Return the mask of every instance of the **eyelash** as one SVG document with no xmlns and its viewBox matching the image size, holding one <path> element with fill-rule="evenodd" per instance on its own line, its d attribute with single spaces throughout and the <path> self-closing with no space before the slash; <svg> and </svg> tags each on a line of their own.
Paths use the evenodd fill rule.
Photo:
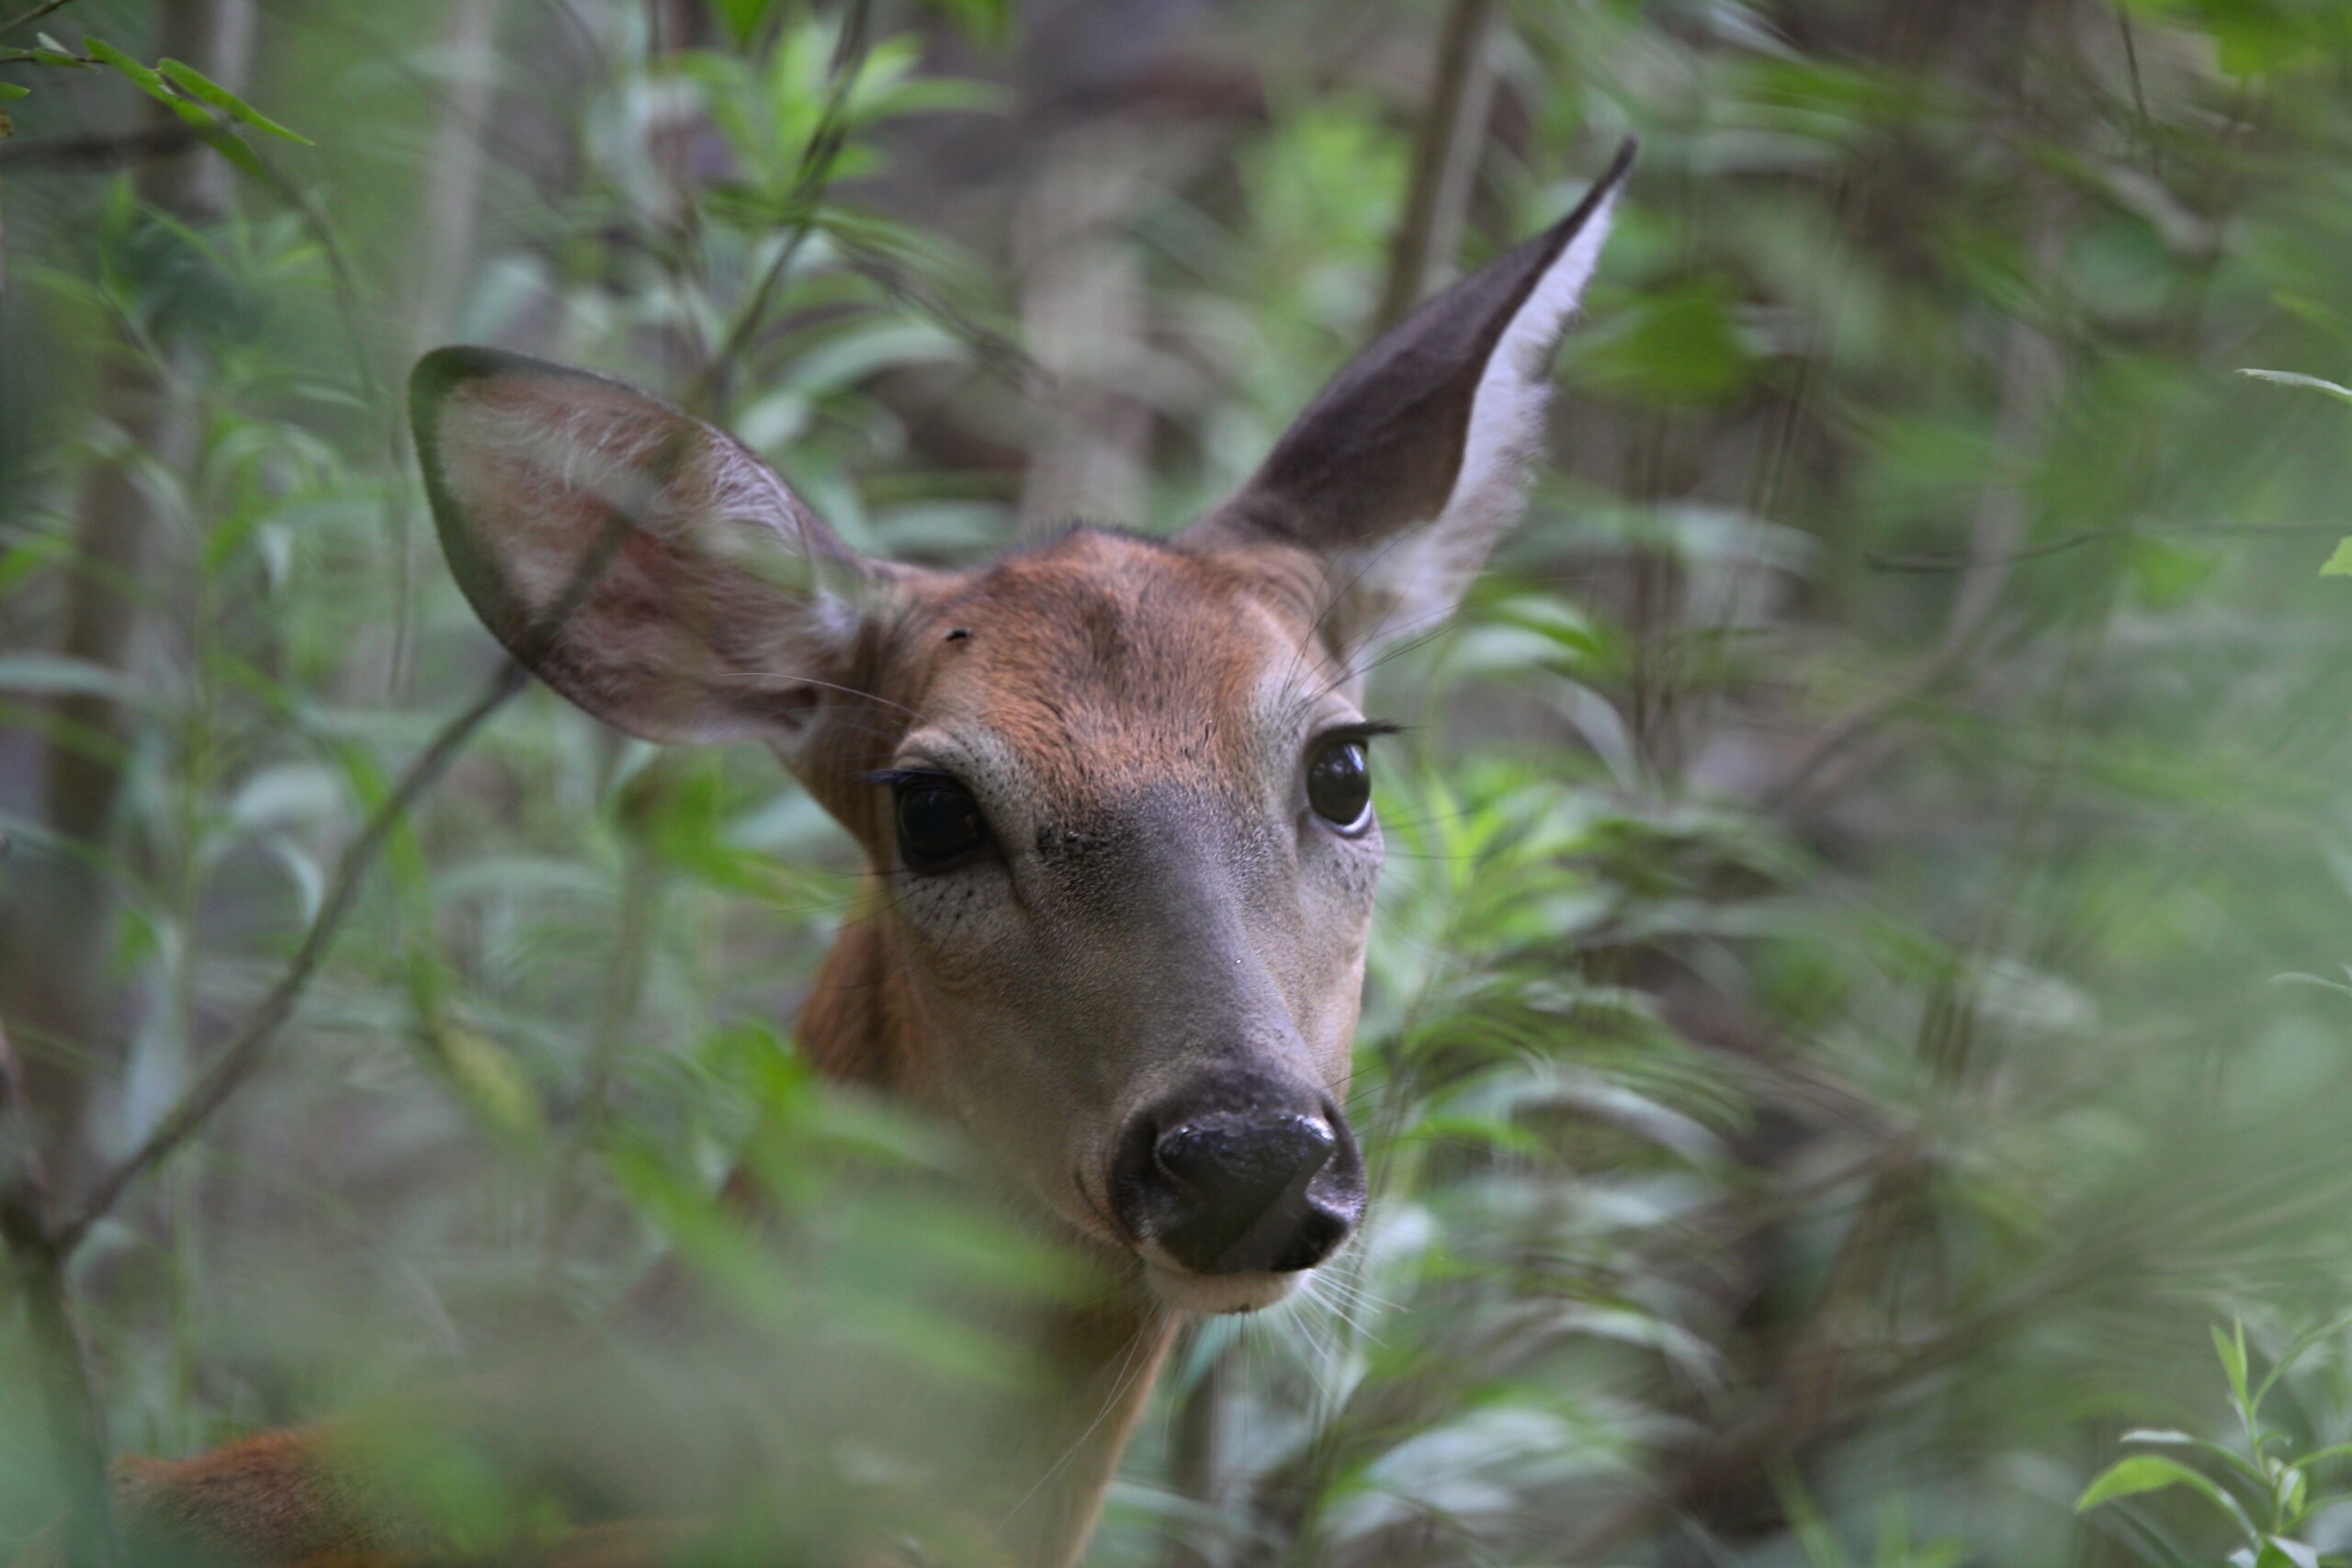
<svg viewBox="0 0 2352 1568">
<path fill-rule="evenodd" d="M 937 770 L 919 769 L 882 769 L 867 772 L 857 776 L 860 783 L 895 787 L 916 784 L 942 784 L 958 788 L 964 787 L 954 775 Z"/>
<path fill-rule="evenodd" d="M 1315 751 L 1330 745 L 1349 742 L 1366 743 L 1379 737 L 1404 733 L 1408 727 L 1389 721 L 1368 720 L 1338 726 L 1315 735 L 1308 743 L 1308 751 Z"/>
</svg>

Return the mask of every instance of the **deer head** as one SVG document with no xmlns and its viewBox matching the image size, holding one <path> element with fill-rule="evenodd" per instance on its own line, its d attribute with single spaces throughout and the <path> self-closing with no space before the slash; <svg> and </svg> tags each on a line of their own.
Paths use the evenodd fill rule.
<svg viewBox="0 0 2352 1568">
<path fill-rule="evenodd" d="M 1550 354 L 1595 266 L 1631 144 L 1572 215 L 1433 299 L 1343 369 L 1280 440 L 1253 478 L 1204 520 L 1165 540 L 1086 527 L 968 571 L 867 560 L 843 546 L 761 460 L 723 433 L 620 382 L 494 351 L 452 347 L 427 355 L 413 376 L 413 423 L 434 513 L 455 575 L 492 633 L 556 690 L 623 730 L 662 742 L 763 741 L 863 846 L 877 892 L 826 972 L 854 1005 L 819 997 L 803 1026 L 811 1051 L 960 1122 L 1016 1190 L 1079 1233 L 1133 1258 L 1162 1301 L 1193 1311 L 1250 1310 L 1272 1303 L 1348 1238 L 1365 1202 L 1365 1171 L 1342 1109 L 1383 838 L 1370 798 L 1363 672 L 1381 647 L 1436 625 L 1519 511 L 1540 437 Z"/>
</svg>

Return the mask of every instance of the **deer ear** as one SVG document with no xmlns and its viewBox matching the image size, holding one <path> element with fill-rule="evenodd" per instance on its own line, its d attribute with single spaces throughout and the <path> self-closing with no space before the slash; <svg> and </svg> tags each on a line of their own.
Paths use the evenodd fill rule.
<svg viewBox="0 0 2352 1568">
<path fill-rule="evenodd" d="M 516 659 L 576 704 L 629 733 L 658 741 L 709 741 L 754 737 L 788 744 L 804 732 L 827 690 L 846 679 L 867 570 L 756 456 L 721 432 L 645 393 L 605 378 L 497 351 L 459 347 L 427 354 L 412 374 L 412 421 L 431 506 L 452 571 L 482 621 Z"/>
<path fill-rule="evenodd" d="M 1351 660 L 1382 642 L 1427 629 L 1450 614 L 1493 545 L 1521 512 L 1530 468 L 1540 449 L 1551 355 L 1592 274 L 1635 145 L 1629 139 L 1601 178 L 1567 218 L 1431 299 L 1351 362 L 1292 424 L 1249 482 L 1183 536 L 1198 547 L 1274 543 L 1304 547 L 1325 560 L 1319 625 L 1340 655 Z"/>
</svg>

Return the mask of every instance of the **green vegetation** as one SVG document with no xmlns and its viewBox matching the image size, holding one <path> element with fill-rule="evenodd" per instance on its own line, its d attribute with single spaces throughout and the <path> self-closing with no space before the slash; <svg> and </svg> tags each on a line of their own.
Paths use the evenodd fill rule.
<svg viewBox="0 0 2352 1568">
<path fill-rule="evenodd" d="M 2301 1563 L 2352 1559 L 2352 16 L 2345 0 L 1581 0 L 803 4 L 797 0 L 73 0 L 0 33 L 0 1010 L 24 1088 L 0 1112 L 0 1557 L 68 1509 L 107 1451 L 177 1455 L 264 1427 L 354 1411 L 424 1506 L 483 1551 L 546 1532 L 581 1505 L 447 1434 L 419 1392 L 596 1325 L 670 1252 L 735 1308 L 729 1357 L 650 1342 L 607 1403 L 665 1434 L 638 1455 L 655 1505 L 746 1452 L 766 1465 L 741 1522 L 746 1561 L 808 1561 L 878 1517 L 949 1562 L 989 1560 L 922 1453 L 1023 1375 L 977 1303 L 1067 1291 L 1061 1261 L 963 1190 L 951 1141 L 814 1078 L 788 1024 L 860 882 L 845 837 L 756 749 L 662 754 L 510 680 L 440 561 L 394 389 L 435 342 L 492 342 L 626 376 L 736 430 L 860 549 L 964 564 L 1076 516 L 1161 530 L 1223 494 L 1373 323 L 1413 171 L 1438 143 L 1437 270 L 1480 260 L 1564 211 L 1629 131 L 1644 153 L 1559 382 L 1551 470 L 1462 618 L 1379 670 L 1377 798 L 1390 845 L 1351 1109 L 1375 1177 L 1367 1232 L 1306 1300 L 1190 1332 L 1163 1378 L 1088 1562 L 1113 1565 Z M 1427 108 L 1444 31 L 1487 13 L 1458 139 Z M 747 1146 L 790 1239 L 751 1234 L 711 1194 Z M 884 1404 L 904 1449 L 812 1445 L 806 1434 Z"/>
</svg>

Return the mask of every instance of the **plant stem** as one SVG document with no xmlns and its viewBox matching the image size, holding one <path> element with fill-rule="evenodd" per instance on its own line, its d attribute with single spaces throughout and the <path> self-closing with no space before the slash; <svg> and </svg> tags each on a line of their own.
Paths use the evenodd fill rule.
<svg viewBox="0 0 2352 1568">
<path fill-rule="evenodd" d="M 0 25 L 0 34 L 5 34 L 39 20 L 72 3 L 72 0 L 44 0 L 29 10 Z"/>
<path fill-rule="evenodd" d="M 133 1183 L 176 1150 L 252 1076 L 312 978 L 392 830 L 416 799 L 435 782 L 482 724 L 526 686 L 528 673 L 518 664 L 506 663 L 473 704 L 448 723 L 402 775 L 398 785 L 343 853 L 327 893 L 288 969 L 235 1037 L 131 1154 L 100 1179 L 74 1218 L 54 1235 L 60 1256 L 69 1255 Z"/>
<path fill-rule="evenodd" d="M 119 1559 L 108 1479 L 109 1444 L 85 1346 L 74 1323 L 64 1272 L 68 1254 L 50 1227 L 48 1185 L 6 1029 L 0 1029 L 0 1238 L 26 1295 L 28 1325 L 36 1356 L 36 1376 L 49 1427 L 56 1467 L 71 1503 L 66 1535 L 68 1561 L 79 1568 L 99 1568 Z"/>
</svg>

